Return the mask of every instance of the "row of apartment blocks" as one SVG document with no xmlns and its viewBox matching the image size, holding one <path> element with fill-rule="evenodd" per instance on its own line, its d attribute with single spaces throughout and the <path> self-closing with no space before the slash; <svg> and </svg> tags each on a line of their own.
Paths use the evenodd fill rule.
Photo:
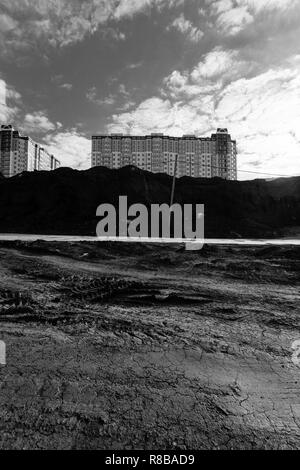
<svg viewBox="0 0 300 470">
<path fill-rule="evenodd" d="M 20 135 L 19 131 L 14 129 L 11 125 L 2 125 L 0 132 L 0 172 L 6 177 L 11 177 L 16 175 L 25 171 L 50 171 L 60 167 L 60 163 L 54 156 L 49 154 L 45 149 L 29 137 Z"/>
<path fill-rule="evenodd" d="M 145 170 L 155 173 L 166 173 L 174 176 L 176 160 L 177 160 L 177 176 L 205 177 L 209 178 L 216 177 L 232 180 L 237 180 L 237 152 L 236 141 L 232 140 L 228 130 L 219 128 L 211 137 L 197 137 L 193 135 L 186 135 L 182 137 L 170 137 L 163 134 L 153 134 L 146 136 L 132 136 L 120 134 L 102 135 L 92 135 L 92 166 L 104 166 L 115 169 L 128 165 L 133 165 Z"/>
</svg>

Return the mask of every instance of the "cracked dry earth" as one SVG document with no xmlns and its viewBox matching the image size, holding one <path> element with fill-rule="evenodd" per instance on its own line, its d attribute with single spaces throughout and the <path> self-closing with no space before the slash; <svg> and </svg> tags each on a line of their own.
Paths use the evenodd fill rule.
<svg viewBox="0 0 300 470">
<path fill-rule="evenodd" d="M 300 295 L 300 249 L 289 247 L 206 247 L 200 252 L 185 252 L 181 246 L 169 246 L 113 244 L 20 242 L 0 244 L 0 339 L 7 345 L 7 365 L 0 368 L 0 448 L 5 449 L 245 449 L 300 449 L 300 368 L 292 360 L 292 343 L 300 338 L 299 319 Z"/>
</svg>

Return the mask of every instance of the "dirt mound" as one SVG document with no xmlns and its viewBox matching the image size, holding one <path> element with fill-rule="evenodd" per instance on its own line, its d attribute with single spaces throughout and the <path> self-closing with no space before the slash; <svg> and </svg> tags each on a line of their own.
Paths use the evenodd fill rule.
<svg viewBox="0 0 300 470">
<path fill-rule="evenodd" d="M 94 235 L 98 221 L 96 214 L 97 207 L 103 203 L 111 203 L 117 206 L 119 195 L 127 195 L 129 204 L 142 203 L 148 206 L 154 203 L 169 203 L 170 197 L 172 178 L 163 174 L 154 174 L 129 166 L 116 171 L 98 167 L 85 171 L 80 171 L 64 168 L 49 172 L 24 173 L 9 179 L 0 179 L 0 232 L 6 233 L 65 234 Z M 219 178 L 208 179 L 185 177 L 177 180 L 175 202 L 181 204 L 205 204 L 205 232 L 207 237 L 276 237 L 284 235 L 294 227 L 300 227 L 300 177 L 282 178 L 272 181 L 259 180 L 238 182 L 223 180 Z"/>
</svg>

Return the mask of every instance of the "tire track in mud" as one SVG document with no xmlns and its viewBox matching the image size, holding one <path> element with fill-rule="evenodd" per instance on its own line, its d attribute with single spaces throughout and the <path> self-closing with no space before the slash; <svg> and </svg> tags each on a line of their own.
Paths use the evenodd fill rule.
<svg viewBox="0 0 300 470">
<path fill-rule="evenodd" d="M 175 273 L 172 266 L 161 273 L 124 267 L 100 262 L 77 261 L 58 256 L 27 256 L 17 251 L 9 252 L 1 258 L 0 292 L 5 292 L 2 305 L 20 301 L 17 293 L 10 298 L 9 290 L 30 292 L 28 303 L 35 310 L 28 315 L 17 311 L 10 315 L 0 314 L 0 332 L 7 345 L 8 361 L 5 369 L 0 369 L 0 448 L 100 448 L 104 449 L 127 448 L 177 449 L 248 448 L 300 448 L 299 413 L 299 369 L 291 360 L 291 345 L 299 334 L 299 292 L 297 286 L 248 284 L 243 280 L 205 278 L 205 273 L 192 276 L 184 270 Z M 178 304 L 179 297 L 186 301 Z"/>
</svg>

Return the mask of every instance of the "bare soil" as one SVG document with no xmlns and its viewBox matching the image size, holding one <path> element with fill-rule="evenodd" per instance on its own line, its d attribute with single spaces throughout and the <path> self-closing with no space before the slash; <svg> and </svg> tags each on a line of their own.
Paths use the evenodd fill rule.
<svg viewBox="0 0 300 470">
<path fill-rule="evenodd" d="M 0 339 L 7 344 L 7 366 L 0 366 L 0 449 L 159 449 L 300 449 L 300 367 L 292 362 L 292 343 L 300 338 L 300 247 L 206 247 L 198 252 L 186 252 L 182 246 L 89 243 L 3 242 L 0 246 Z"/>
</svg>

